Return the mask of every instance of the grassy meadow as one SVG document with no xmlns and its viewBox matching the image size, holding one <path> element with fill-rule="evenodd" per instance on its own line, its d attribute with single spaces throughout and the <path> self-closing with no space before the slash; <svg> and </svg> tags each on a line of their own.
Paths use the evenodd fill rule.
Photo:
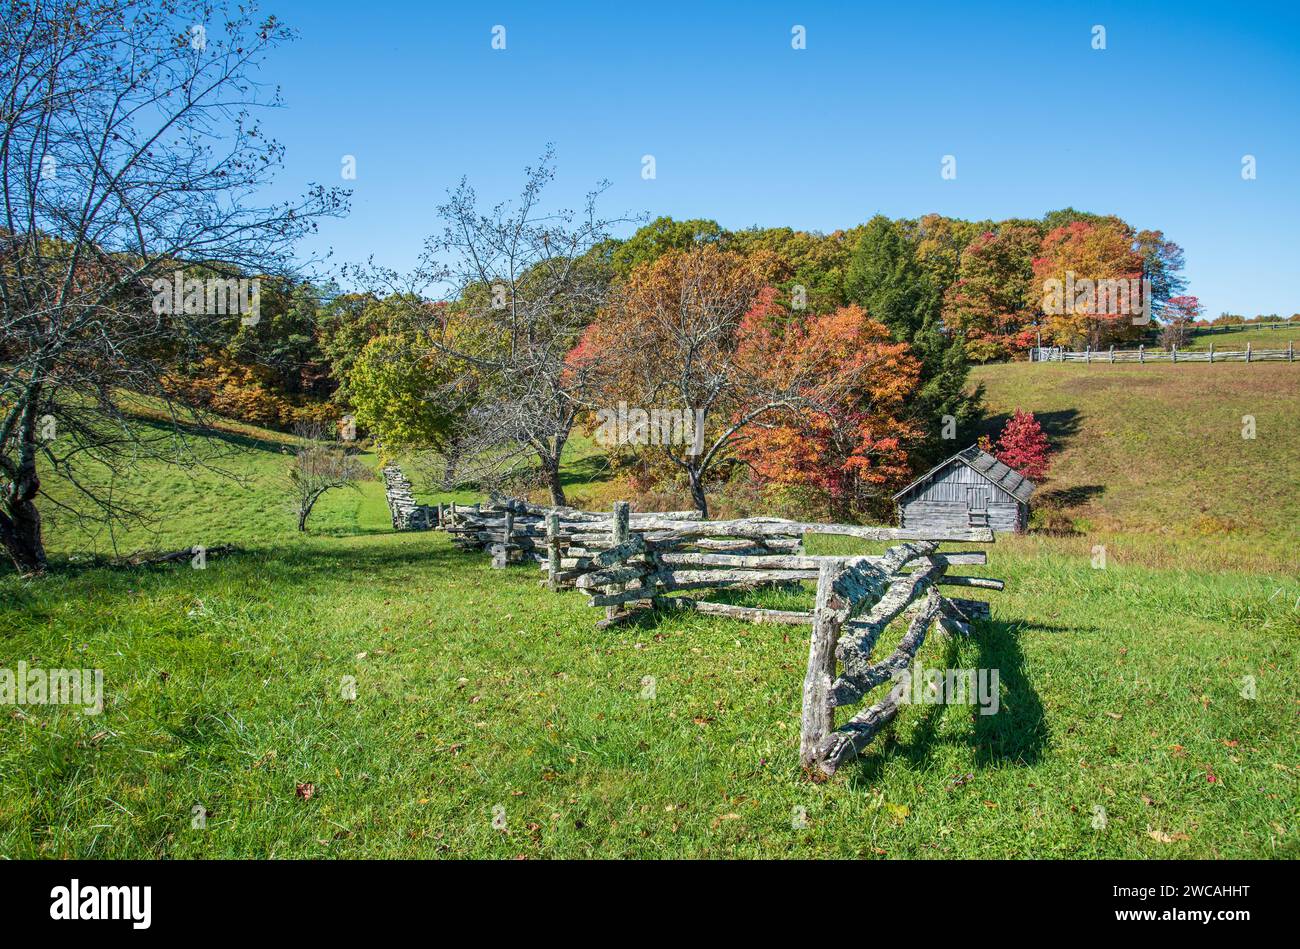
<svg viewBox="0 0 1300 949">
<path fill-rule="evenodd" d="M 1296 828 L 1300 785 L 1300 593 L 1295 556 L 1300 460 L 1300 370 L 1277 365 L 1103 367 L 1006 365 L 978 369 L 994 419 L 1018 406 L 1037 412 L 1062 450 L 1051 480 L 1078 533 L 1000 538 L 974 573 L 1006 579 L 1006 591 L 988 594 L 994 616 L 968 639 L 931 638 L 920 653 L 925 666 L 999 669 L 999 714 L 959 705 L 909 707 L 863 757 L 823 785 L 807 781 L 797 767 L 798 706 L 807 646 L 803 630 L 689 615 L 648 616 L 636 624 L 599 633 L 582 594 L 546 592 L 534 567 L 492 571 L 485 556 L 459 553 L 441 533 L 393 534 L 378 481 L 324 497 L 306 536 L 300 536 L 279 492 L 289 441 L 276 434 L 235 425 L 211 446 L 239 479 L 142 465 L 129 485 L 158 528 L 118 535 L 118 550 L 236 543 L 242 551 L 206 565 L 123 569 L 73 561 L 109 541 L 56 516 L 50 544 L 60 568 L 39 581 L 0 571 L 0 665 L 103 669 L 106 709 L 97 717 L 63 706 L 0 707 L 0 857 L 854 857 L 1300 857 Z M 587 445 L 575 445 L 574 497 L 615 494 Z M 808 591 L 753 594 L 756 603 L 812 602 Z M 814 551 L 849 550 L 848 541 L 815 538 Z M 1241 439 L 1241 414 L 1256 416 L 1256 439 Z"/>
<path fill-rule="evenodd" d="M 1286 349 L 1290 342 L 1300 349 L 1300 322 L 1273 328 L 1268 328 L 1246 324 L 1239 329 L 1221 330 L 1195 333 L 1183 349 L 1194 350 L 1208 350 L 1212 342 L 1216 350 L 1235 351 L 1244 350 L 1248 342 L 1254 349 Z"/>
</svg>

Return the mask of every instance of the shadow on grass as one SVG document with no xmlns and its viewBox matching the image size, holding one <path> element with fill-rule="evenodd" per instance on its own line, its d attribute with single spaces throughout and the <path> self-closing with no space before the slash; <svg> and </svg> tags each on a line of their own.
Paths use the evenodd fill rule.
<svg viewBox="0 0 1300 949">
<path fill-rule="evenodd" d="M 1044 490 L 1037 493 L 1034 498 L 1034 504 L 1040 508 L 1054 508 L 1059 509 L 1080 506 L 1103 494 L 1106 490 L 1104 485 L 1078 485 L 1069 487 Z"/>
<path fill-rule="evenodd" d="M 561 467 L 560 481 L 564 488 L 586 486 L 611 480 L 614 472 L 603 454 L 594 454 L 572 462 L 566 461 Z"/>
<path fill-rule="evenodd" d="M 850 776 L 851 786 L 874 786 L 886 765 L 895 757 L 902 757 L 915 766 L 924 766 L 937 743 L 963 741 L 973 747 L 976 767 L 1004 764 L 1031 765 L 1040 761 L 1050 734 L 1041 700 L 1025 672 L 1025 661 L 1018 637 L 1027 630 L 1074 632 L 1069 628 L 991 621 L 975 623 L 972 638 L 978 648 L 977 669 L 999 671 L 999 703 L 995 714 L 982 714 L 979 705 L 969 706 L 970 726 L 959 739 L 941 738 L 938 731 L 947 706 L 943 704 L 926 705 L 905 742 L 898 740 L 896 726 L 891 724 L 873 746 L 868 746 Z M 942 661 L 945 668 L 958 668 L 961 641 L 949 638 Z M 898 714 L 909 714 L 906 706 Z"/>
<path fill-rule="evenodd" d="M 417 566 L 439 569 L 463 566 L 468 555 L 449 547 L 408 544 L 400 546 L 350 547 L 335 552 L 321 546 L 306 544 L 301 547 L 246 548 L 213 555 L 202 569 L 210 571 L 225 566 L 254 575 L 258 583 L 273 581 L 289 587 L 320 584 L 319 576 L 327 572 L 333 581 L 357 572 L 370 572 Z M 197 569 L 189 558 L 170 563 L 150 564 L 133 564 L 108 560 L 71 560 L 51 558 L 51 577 L 78 578 L 97 573 L 108 576 L 136 576 L 175 573 L 185 577 Z M 388 534 L 392 531 L 363 529 L 345 535 Z M 14 572 L 0 566 L 0 577 Z M 309 536 L 318 539 L 327 536 L 322 533 Z"/>
<path fill-rule="evenodd" d="M 1077 409 L 1070 409 L 1034 413 L 1034 417 L 1039 423 L 1043 431 L 1051 441 L 1054 449 L 1059 449 L 1077 433 L 1081 425 L 1082 415 Z M 978 435 L 987 435 L 991 440 L 996 441 L 1006 423 L 1012 416 L 1008 413 L 1001 413 L 984 418 L 979 425 Z"/>
<path fill-rule="evenodd" d="M 270 452 L 281 454 L 286 452 L 295 440 L 294 436 L 286 434 L 281 441 L 250 435 L 196 422 L 162 420 L 155 416 L 136 414 L 131 417 L 135 423 L 149 428 L 164 436 L 179 431 L 189 438 L 206 441 L 218 441 L 240 450 Z"/>
<path fill-rule="evenodd" d="M 1069 487 L 1035 491 L 1032 503 L 1034 508 L 1028 533 L 1052 536 L 1077 536 L 1082 533 L 1076 526 L 1071 511 L 1084 505 L 1105 492 L 1105 487 L 1101 485 L 1078 485 Z"/>
</svg>

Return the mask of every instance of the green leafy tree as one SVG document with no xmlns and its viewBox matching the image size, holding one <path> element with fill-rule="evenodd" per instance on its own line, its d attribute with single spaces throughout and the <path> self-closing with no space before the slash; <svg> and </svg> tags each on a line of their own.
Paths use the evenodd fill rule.
<svg viewBox="0 0 1300 949">
<path fill-rule="evenodd" d="M 963 339 L 945 332 L 941 316 L 943 288 L 930 281 L 916 261 L 914 248 L 898 225 L 879 214 L 867 224 L 849 265 L 847 287 L 851 300 L 888 327 L 894 339 L 912 344 L 914 354 L 922 360 L 921 389 L 912 406 L 912 417 L 927 434 L 915 455 L 921 465 L 936 460 L 951 443 L 944 435 L 960 438 L 962 430 L 977 416 L 980 392 L 967 393 L 968 367 Z"/>
<path fill-rule="evenodd" d="M 925 322 L 928 311 L 934 306 L 934 290 L 916 262 L 913 250 L 897 225 L 882 215 L 876 215 L 866 225 L 848 266 L 846 288 L 850 301 L 859 305 L 873 318 L 885 324 L 895 339 L 902 342 L 910 342 Z"/>
<path fill-rule="evenodd" d="M 329 363 L 332 376 L 337 385 L 335 400 L 342 407 L 354 407 L 351 386 L 351 374 L 356 361 L 369 343 L 378 336 L 413 334 L 419 330 L 412 311 L 431 309 L 431 305 L 412 296 L 396 294 L 381 298 L 371 293 L 340 294 L 322 307 L 317 314 L 319 345 Z"/>
<path fill-rule="evenodd" d="M 387 449 L 402 448 L 432 449 L 448 459 L 449 467 L 454 467 L 458 437 L 472 402 L 472 374 L 461 372 L 451 358 L 430 347 L 418 337 L 410 334 L 383 334 L 369 341 L 351 366 L 348 376 L 348 389 L 358 425 L 373 433 Z"/>
<path fill-rule="evenodd" d="M 639 265 L 656 260 L 669 250 L 685 250 L 704 245 L 723 246 L 728 234 L 716 221 L 705 219 L 678 221 L 668 216 L 661 216 L 640 228 L 629 238 L 623 241 L 610 241 L 608 252 L 609 260 L 614 272 L 621 277 L 626 277 Z"/>
</svg>

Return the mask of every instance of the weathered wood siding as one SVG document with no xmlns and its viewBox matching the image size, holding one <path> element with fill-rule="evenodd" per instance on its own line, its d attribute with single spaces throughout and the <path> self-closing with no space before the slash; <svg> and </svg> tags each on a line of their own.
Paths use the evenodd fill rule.
<svg viewBox="0 0 1300 949">
<path fill-rule="evenodd" d="M 935 473 L 928 482 L 916 486 L 908 496 L 902 499 L 899 508 L 899 526 L 911 530 L 952 530 L 986 525 L 981 517 L 972 520 L 971 511 L 987 510 L 987 526 L 995 531 L 1014 532 L 1027 528 L 1028 507 L 1006 491 L 966 465 L 954 462 L 945 469 Z"/>
<path fill-rule="evenodd" d="M 943 531 L 969 528 L 972 524 L 970 509 L 964 501 L 932 500 L 924 494 L 900 505 L 900 527 L 924 532 L 928 530 Z M 1022 514 L 1022 505 L 1015 501 L 990 500 L 987 507 L 988 527 L 997 532 L 1014 532 L 1024 529 L 1026 514 Z"/>
</svg>

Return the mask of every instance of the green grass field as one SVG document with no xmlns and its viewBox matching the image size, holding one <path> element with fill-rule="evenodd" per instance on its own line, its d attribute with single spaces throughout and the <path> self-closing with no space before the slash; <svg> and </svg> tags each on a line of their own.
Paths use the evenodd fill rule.
<svg viewBox="0 0 1300 949">
<path fill-rule="evenodd" d="M 139 470 L 133 488 L 161 518 L 161 530 L 119 537 L 120 549 L 237 543 L 244 551 L 197 568 L 99 568 L 63 562 L 88 550 L 89 537 L 60 520 L 50 539 L 61 569 L 38 581 L 0 572 L 0 665 L 103 669 L 106 710 L 97 717 L 59 706 L 0 707 L 0 857 L 1298 857 L 1300 584 L 1285 551 L 1294 542 L 1296 465 L 1295 378 L 1262 373 L 1291 367 L 1187 367 L 1204 375 L 1191 384 L 1182 367 L 1146 367 L 1129 379 L 1098 367 L 1006 366 L 980 369 L 995 413 L 1018 406 L 1058 414 L 1059 488 L 1100 485 L 1079 508 L 1080 536 L 1001 538 L 977 573 L 1006 579 L 1006 592 L 989 594 L 994 616 L 968 640 L 930 639 L 920 655 L 926 667 L 998 668 L 1001 711 L 985 717 L 964 706 L 916 706 L 832 782 L 811 784 L 797 769 L 798 706 L 807 646 L 802 630 L 694 616 L 647 617 L 640 625 L 600 632 L 582 594 L 546 592 L 532 567 L 492 571 L 485 556 L 457 553 L 442 534 L 392 534 L 378 482 L 326 497 L 304 538 L 275 490 L 285 463 L 282 437 L 243 429 L 228 465 L 245 475 L 241 485 L 206 473 L 192 481 L 160 467 Z M 1252 405 L 1261 434 L 1240 446 L 1225 432 Z M 1240 525 L 1204 532 L 1187 506 L 1202 503 Z M 1107 545 L 1106 569 L 1093 567 L 1095 544 Z M 194 806 L 207 809 L 206 828 L 191 827 Z M 356 700 L 344 698 L 345 676 L 355 679 Z M 1279 466 L 1290 492 L 1265 475 Z"/>
<path fill-rule="evenodd" d="M 1239 329 L 1224 330 L 1196 333 L 1183 349 L 1196 350 L 1207 350 L 1213 342 L 1215 350 L 1242 351 L 1249 342 L 1255 349 L 1286 349 L 1290 342 L 1300 349 L 1300 322 L 1271 329 L 1246 325 Z"/>
<path fill-rule="evenodd" d="M 1017 363 L 975 368 L 971 378 L 986 385 L 992 435 L 1017 407 L 1034 412 L 1058 451 L 1043 492 L 1060 499 L 1086 537 L 1076 538 L 1074 549 L 1085 552 L 1094 543 L 1107 543 L 1117 557 L 1158 567 L 1300 573 L 1300 429 L 1300 364 L 1081 365 Z M 1243 437 L 1246 416 L 1253 419 L 1253 437 Z"/>
</svg>

